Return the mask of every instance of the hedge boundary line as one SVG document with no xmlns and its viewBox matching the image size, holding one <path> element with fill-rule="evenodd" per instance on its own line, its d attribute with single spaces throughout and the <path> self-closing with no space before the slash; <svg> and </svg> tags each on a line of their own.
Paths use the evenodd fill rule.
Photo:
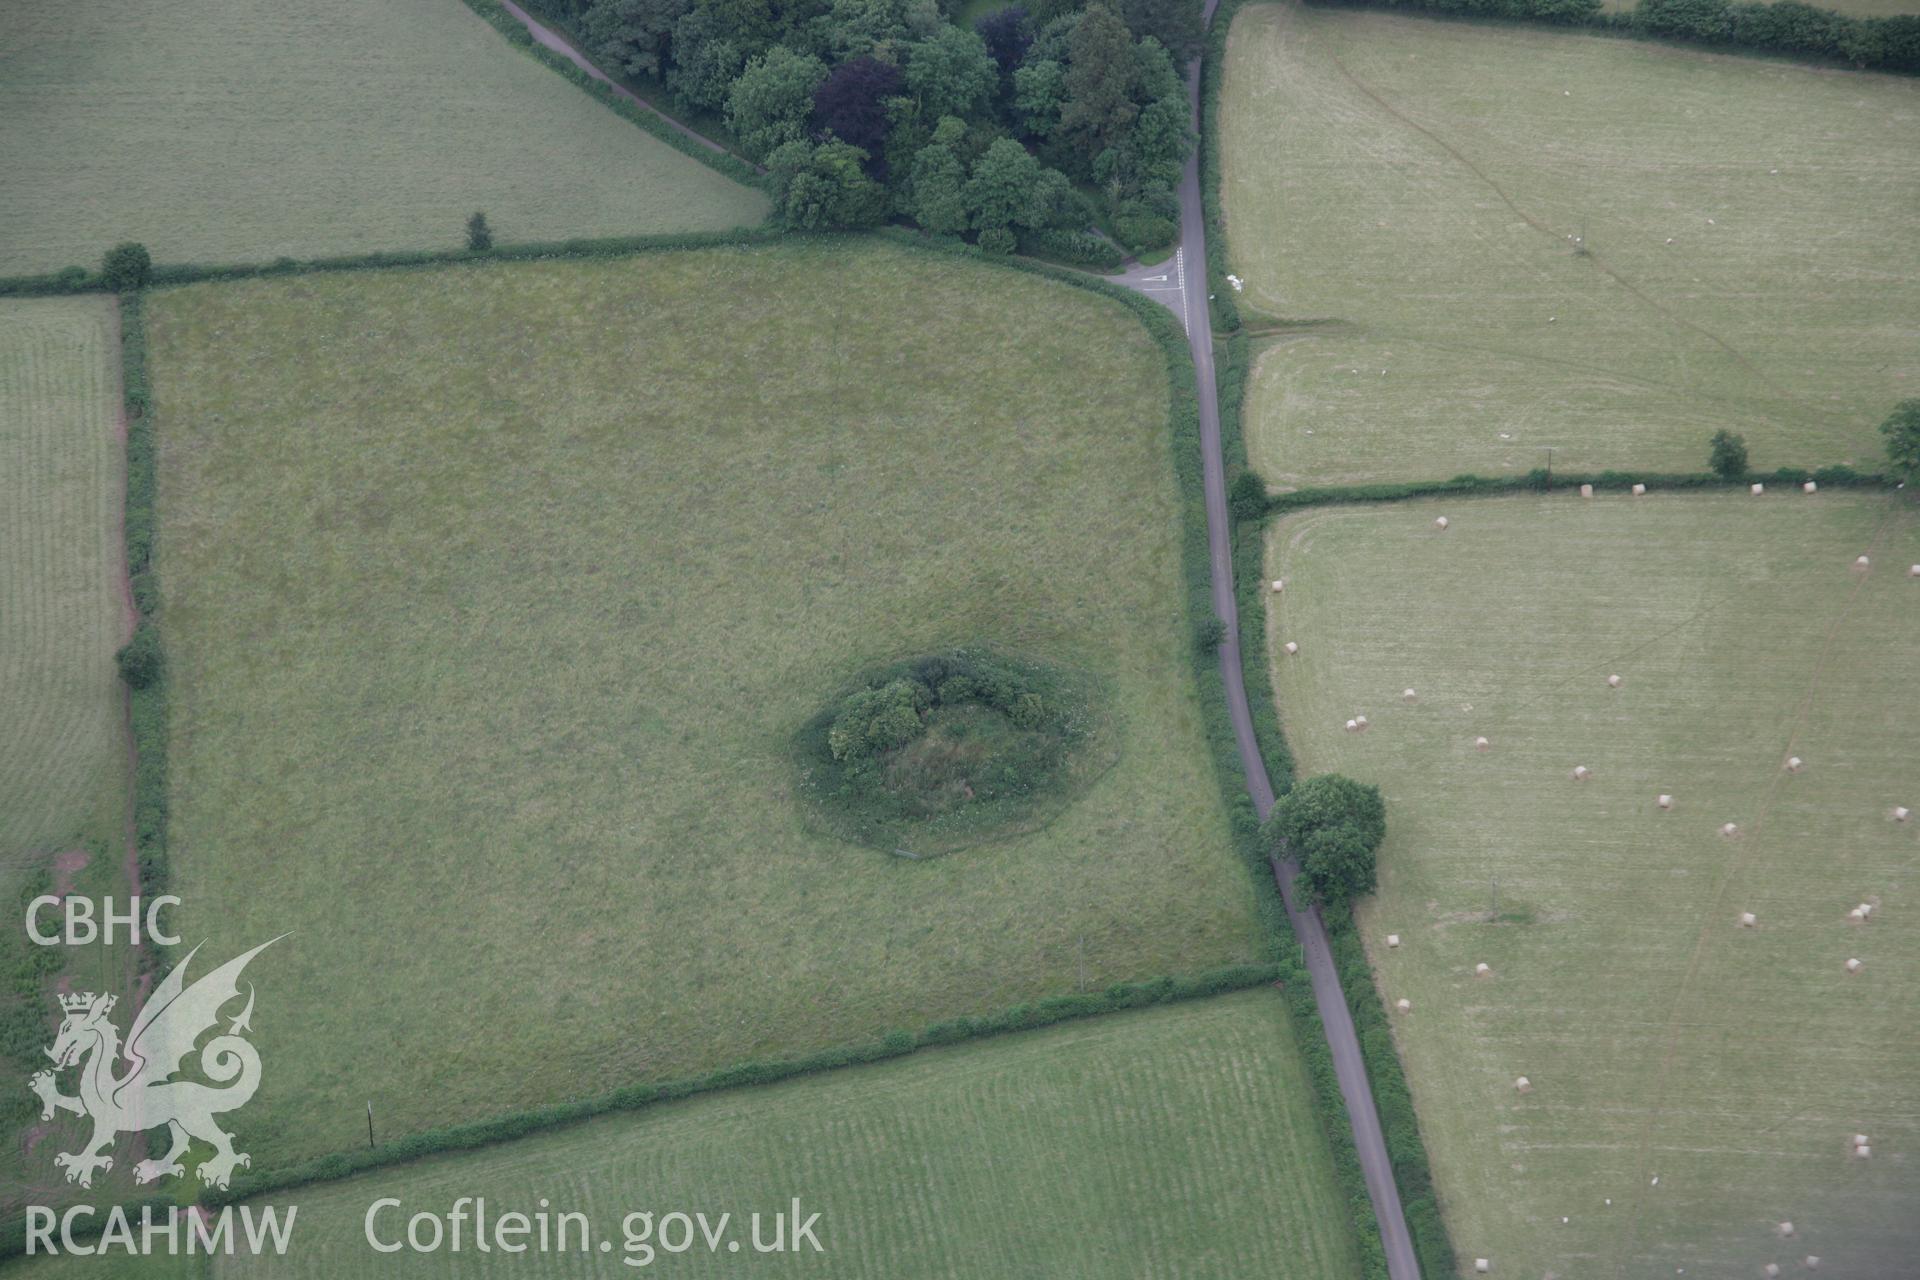
<svg viewBox="0 0 1920 1280">
<path fill-rule="evenodd" d="M 765 179 L 753 166 L 730 151 L 713 151 L 681 133 L 664 113 L 640 107 L 615 92 L 610 86 L 584 72 L 570 60 L 538 43 L 529 31 L 496 0 L 460 0 L 471 11 L 499 32 L 507 41 L 561 75 L 619 115 L 671 147 L 744 186 L 765 192 Z"/>
<path fill-rule="evenodd" d="M 1408 12 L 1446 20 L 1554 27 L 1739 55 L 1779 58 L 1891 74 L 1920 74 L 1920 15 L 1860 17 L 1789 0 L 1782 3 L 1716 0 L 1642 0 L 1629 12 L 1604 12 L 1598 0 L 1307 0 L 1316 7 Z"/>
<path fill-rule="evenodd" d="M 929 1025 L 918 1032 L 896 1030 L 862 1042 L 793 1057 L 750 1061 L 663 1082 L 631 1085 L 587 1099 L 511 1113 L 483 1121 L 434 1129 L 386 1142 L 376 1148 L 331 1154 L 267 1175 L 242 1174 L 227 1190 L 203 1189 L 195 1203 L 212 1209 L 309 1185 L 327 1183 L 441 1154 L 463 1153 L 612 1114 L 635 1111 L 712 1092 L 776 1083 L 807 1075 L 908 1056 L 916 1052 L 1001 1035 L 1034 1030 L 1111 1013 L 1169 1005 L 1270 985 L 1281 977 L 1283 966 L 1268 963 L 1224 966 L 1185 976 L 1169 975 L 1111 986 L 1100 992 L 1046 997 L 985 1015 L 957 1017 Z M 0 1238 L 0 1259 L 25 1252 L 25 1218 L 6 1227 Z M 175 1200 L 152 1196 L 119 1203 L 136 1219 L 142 1206 L 178 1207 Z M 97 1237 L 98 1229 L 77 1233 Z"/>
<path fill-rule="evenodd" d="M 1378 1255 L 1380 1247 L 1328 1046 L 1303 961 L 1258 839 L 1258 821 L 1242 786 L 1222 678 L 1211 650 L 1196 643 L 1190 654 L 1218 783 L 1228 811 L 1234 849 L 1249 869 L 1263 942 L 1260 961 L 1112 985 L 1101 992 L 1047 996 L 990 1014 L 953 1017 L 916 1032 L 897 1030 L 869 1040 L 794 1057 L 744 1062 L 678 1080 L 632 1085 L 598 1096 L 413 1134 L 368 1150 L 333 1153 L 272 1174 L 242 1176 L 226 1191 L 203 1190 L 198 1203 L 211 1208 L 441 1154 L 469 1151 L 594 1118 L 712 1092 L 905 1056 L 916 1051 L 1116 1012 L 1190 1000 L 1266 985 L 1280 985 L 1314 1088 L 1315 1110 L 1333 1152 L 1336 1174 L 1352 1205 L 1358 1187 L 1357 1246 Z M 152 286 L 341 270 L 433 267 L 494 260 L 626 256 L 671 249 L 759 245 L 781 240 L 854 243 L 879 240 L 934 257 L 975 259 L 1088 291 L 1129 307 L 1161 350 L 1168 378 L 1168 444 L 1181 497 L 1183 569 L 1187 615 L 1195 627 L 1212 617 L 1196 377 L 1183 333 L 1167 309 L 1110 281 L 1048 262 L 987 256 L 974 246 L 933 241 L 896 227 L 871 234 L 717 233 L 519 246 L 485 252 L 382 254 L 284 265 L 156 268 Z M 157 609 L 160 594 L 152 569 L 155 452 L 152 396 L 146 362 L 143 294 L 122 296 L 125 397 L 129 413 L 128 556 L 146 599 Z M 165 702 L 163 692 L 152 700 L 159 751 L 140 760 L 154 760 L 154 804 L 145 811 L 157 827 L 160 872 L 165 870 Z M 25 1252 L 25 1219 L 0 1227 L 0 1259 Z M 175 1202 L 152 1198 L 124 1203 L 129 1212 Z M 1368 1277 L 1385 1276 L 1383 1256 Z"/>
<path fill-rule="evenodd" d="M 1266 517 L 1322 505 L 1381 503 L 1436 496 L 1491 496 L 1515 493 L 1573 490 L 1590 483 L 1596 492 L 1630 492 L 1634 484 L 1645 484 L 1649 492 L 1736 490 L 1757 482 L 1794 487 L 1811 480 L 1826 488 L 1889 488 L 1894 482 L 1881 473 L 1860 471 L 1845 465 L 1810 469 L 1789 466 L 1728 479 L 1712 472 L 1680 473 L 1606 471 L 1597 473 L 1566 473 L 1550 475 L 1540 468 L 1521 476 L 1490 478 L 1467 474 L 1441 481 L 1309 487 L 1268 495 Z"/>
<path fill-rule="evenodd" d="M 161 657 L 158 677 L 143 688 L 129 688 L 130 722 L 134 754 L 133 826 L 139 893 L 150 898 L 165 892 L 169 880 L 168 841 L 168 777 L 169 677 L 158 616 L 162 596 L 152 558 L 156 526 L 157 459 L 143 294 L 131 293 L 118 298 L 123 413 L 126 424 L 126 475 L 123 517 L 126 566 L 136 611 L 135 632 L 148 632 Z"/>
<path fill-rule="evenodd" d="M 1204 227 L 1207 240 L 1207 276 L 1214 326 L 1218 333 L 1233 334 L 1240 330 L 1242 322 L 1232 288 L 1226 278 L 1231 272 L 1230 244 L 1225 227 L 1220 138 L 1220 96 L 1223 91 L 1226 53 L 1233 20 L 1246 0 L 1221 0 L 1210 22 L 1202 64 L 1200 98 L 1200 192 Z M 1227 416 L 1222 412 L 1222 430 L 1226 431 Z"/>
<path fill-rule="evenodd" d="M 569 260 L 624 257 L 663 250 L 753 246 L 770 243 L 797 234 L 766 226 L 714 231 L 518 242 L 485 250 L 392 250 L 304 259 L 284 257 L 268 262 L 217 264 L 169 264 L 153 266 L 147 288 L 331 272 L 431 267 L 500 261 Z M 100 272 L 74 267 L 53 273 L 0 278 L 0 296 L 52 296 L 111 291 Z"/>
</svg>

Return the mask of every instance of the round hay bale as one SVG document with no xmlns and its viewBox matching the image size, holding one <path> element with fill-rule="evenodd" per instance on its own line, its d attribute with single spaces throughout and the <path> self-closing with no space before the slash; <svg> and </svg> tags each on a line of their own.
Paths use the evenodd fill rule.
<svg viewBox="0 0 1920 1280">
<path fill-rule="evenodd" d="M 1356 719 L 1349 718 L 1345 723 L 1345 730 L 1348 732 L 1357 732 L 1358 726 Z"/>
<path fill-rule="evenodd" d="M 1874 909 L 1872 904 L 1863 902 L 1856 908 L 1863 918 L 1871 917 Z"/>
<path fill-rule="evenodd" d="M 1524 1076 L 1516 1077 L 1515 1083 L 1515 1087 L 1517 1091 L 1523 1094 L 1531 1092 L 1532 1086 L 1530 1080 Z"/>
<path fill-rule="evenodd" d="M 1397 934 L 1389 934 L 1386 940 L 1389 948 L 1398 948 L 1400 945 L 1400 936 Z"/>
<path fill-rule="evenodd" d="M 1787 759 L 1785 767 L 1789 773 L 1799 773 L 1804 769 L 1805 763 L 1800 757 L 1792 756 Z"/>
<path fill-rule="evenodd" d="M 1492 971 L 1489 965 L 1484 962 L 1476 963 L 1475 970 L 1476 976 L 1484 977 L 1490 975 Z"/>
<path fill-rule="evenodd" d="M 1591 499 L 1594 495 L 1594 486 L 1590 483 L 1583 483 L 1580 487 L 1581 496 L 1586 499 Z"/>
<path fill-rule="evenodd" d="M 1860 907 L 1855 907 L 1849 911 L 1849 919 L 1855 922 L 1864 922 L 1867 916 L 1863 912 Z"/>
<path fill-rule="evenodd" d="M 1754 496 L 1761 496 L 1764 492 L 1764 484 L 1755 482 L 1750 487 L 1750 493 Z"/>
<path fill-rule="evenodd" d="M 1590 770 L 1584 765 L 1576 765 L 1572 772 L 1572 778 L 1576 781 L 1584 782 L 1590 779 L 1592 775 Z"/>
<path fill-rule="evenodd" d="M 1855 1155 L 1859 1158 L 1865 1160 L 1871 1158 L 1871 1146 L 1863 1144 L 1855 1148 Z"/>
<path fill-rule="evenodd" d="M 1673 804 L 1673 797 L 1669 794 L 1659 794 L 1656 799 L 1657 807 L 1663 811 L 1671 809 Z"/>
<path fill-rule="evenodd" d="M 1920 564 L 1914 564 L 1910 566 L 1907 577 L 1920 579 Z"/>
<path fill-rule="evenodd" d="M 1787 1239 L 1792 1238 L 1795 1234 L 1794 1224 L 1790 1221 L 1782 1221 L 1776 1225 L 1776 1234 L 1783 1239 Z"/>
<path fill-rule="evenodd" d="M 1863 962 L 1856 958 L 1849 958 L 1845 964 L 1846 971 L 1851 974 L 1856 974 L 1863 969 Z"/>
<path fill-rule="evenodd" d="M 1863 570 L 1870 568 L 1870 560 L 1868 556 L 1863 554 L 1857 557 L 1854 563 L 1854 568 Z"/>
<path fill-rule="evenodd" d="M 1404 701 L 1410 704 L 1417 702 L 1418 698 L 1416 690 L 1412 688 L 1405 688 L 1402 695 Z"/>
<path fill-rule="evenodd" d="M 1290 641 L 1284 644 L 1283 649 L 1286 654 L 1290 656 L 1298 655 L 1299 649 L 1299 645 L 1295 642 Z"/>
<path fill-rule="evenodd" d="M 1490 742 L 1488 738 L 1484 736 L 1478 736 L 1475 741 L 1475 746 L 1477 750 L 1484 751 L 1490 749 Z"/>
<path fill-rule="evenodd" d="M 1355 717 L 1355 723 L 1358 729 L 1363 732 L 1369 727 L 1369 722 L 1366 716 L 1363 714 Z"/>
<path fill-rule="evenodd" d="M 1865 1146 L 1869 1144 L 1869 1137 L 1865 1134 L 1855 1134 L 1853 1137 L 1853 1145 L 1857 1147 L 1861 1146 Z"/>
<path fill-rule="evenodd" d="M 1722 825 L 1720 829 L 1720 834 L 1725 837 L 1732 838 L 1738 834 L 1738 829 L 1736 823 L 1728 822 Z"/>
<path fill-rule="evenodd" d="M 1491 1269 L 1491 1264 L 1489 1259 L 1485 1258 L 1475 1258 L 1475 1269 L 1477 1273 L 1488 1273 Z"/>
<path fill-rule="evenodd" d="M 1819 1268 L 1821 1264 L 1821 1258 L 1816 1255 L 1807 1255 L 1803 1261 L 1805 1267 L 1810 1270 L 1814 1270 Z"/>
<path fill-rule="evenodd" d="M 1449 527 L 1450 521 L 1445 515 L 1436 518 L 1434 522 L 1434 527 L 1439 530 L 1444 531 Z"/>
<path fill-rule="evenodd" d="M 1637 497 L 1646 495 L 1647 487 L 1644 483 L 1635 483 L 1632 487 L 1632 494 Z"/>
<path fill-rule="evenodd" d="M 1896 806 L 1892 812 L 1893 819 L 1897 822 L 1904 822 L 1908 821 L 1911 815 L 1910 811 L 1907 807 L 1901 806 Z"/>
<path fill-rule="evenodd" d="M 1610 674 L 1607 678 L 1607 683 L 1610 688 L 1619 689 L 1623 684 L 1623 678 L 1617 674 Z"/>
<path fill-rule="evenodd" d="M 1744 928 L 1752 928 L 1757 926 L 1757 916 L 1752 912 L 1743 912 L 1739 918 L 1740 926 Z"/>
<path fill-rule="evenodd" d="M 1777 1277 L 1780 1275 L 1780 1269 L 1777 1263 L 1767 1263 L 1763 1269 L 1763 1275 L 1770 1278 Z"/>
<path fill-rule="evenodd" d="M 1280 593 L 1284 591 L 1285 584 L 1283 579 L 1276 579 L 1271 581 L 1271 590 L 1275 593 Z"/>
<path fill-rule="evenodd" d="M 1817 492 L 1818 485 L 1815 481 L 1809 480 L 1803 483 L 1802 488 L 1804 493 L 1811 494 Z"/>
<path fill-rule="evenodd" d="M 1396 1009 L 1401 1013 L 1409 1013 L 1412 1007 L 1411 1000 L 1402 998 L 1396 1001 Z"/>
</svg>

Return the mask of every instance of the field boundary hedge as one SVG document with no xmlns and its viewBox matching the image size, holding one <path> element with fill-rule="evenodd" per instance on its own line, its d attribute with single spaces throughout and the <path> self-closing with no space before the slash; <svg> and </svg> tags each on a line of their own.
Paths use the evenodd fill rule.
<svg viewBox="0 0 1920 1280">
<path fill-rule="evenodd" d="M 1782 467 L 1770 472 L 1756 472 L 1731 479 L 1712 473 L 1607 472 L 1550 474 L 1538 468 L 1521 476 L 1490 478 L 1467 474 L 1447 480 L 1336 486 L 1314 486 L 1268 495 L 1265 513 L 1270 516 L 1322 505 L 1380 503 L 1436 496 L 1492 496 L 1523 492 L 1571 491 L 1590 483 L 1596 492 L 1630 492 L 1635 484 L 1646 484 L 1649 493 L 1709 490 L 1738 490 L 1756 482 L 1792 487 L 1811 481 L 1828 488 L 1885 488 L 1895 482 L 1879 472 L 1862 472 L 1846 465 L 1817 468 Z"/>
<path fill-rule="evenodd" d="M 1920 73 L 1920 15 L 1859 17 L 1790 0 L 1639 0 L 1632 11 L 1604 13 L 1600 0 L 1307 0 L 1316 7 L 1416 12 L 1423 16 L 1465 21 L 1545 25 L 1732 53 L 1798 59 L 1862 70 L 1902 74 Z"/>
<path fill-rule="evenodd" d="M 613 87 L 587 74 L 567 58 L 538 43 L 526 27 L 495 0 L 460 0 L 468 9 L 498 31 L 507 41 L 560 74 L 619 115 L 676 150 L 740 184 L 756 190 L 765 190 L 765 179 L 751 164 L 727 150 L 715 151 L 682 133 L 673 120 L 658 109 L 643 108 L 617 93 Z"/>
<path fill-rule="evenodd" d="M 158 616 L 161 594 L 152 558 L 156 527 L 157 460 L 143 295 L 131 292 L 118 298 L 123 409 L 126 422 L 126 471 L 124 513 L 124 551 L 136 616 L 135 634 L 145 633 L 159 655 L 158 676 L 142 687 L 129 687 L 130 719 L 134 756 L 133 831 L 139 893 L 150 898 L 164 893 L 169 879 L 167 769 L 169 710 L 169 683 Z"/>
<path fill-rule="evenodd" d="M 152 270 L 148 288 L 330 272 L 432 267 L 500 261 L 569 260 L 624 257 L 665 250 L 752 246 L 771 243 L 795 234 L 764 226 L 729 230 L 520 242 L 482 250 L 393 250 L 305 259 L 284 257 L 268 262 L 220 264 L 156 264 Z M 111 291 L 101 272 L 69 267 L 59 272 L 27 276 L 0 277 L 0 296 L 50 296 Z"/>
</svg>

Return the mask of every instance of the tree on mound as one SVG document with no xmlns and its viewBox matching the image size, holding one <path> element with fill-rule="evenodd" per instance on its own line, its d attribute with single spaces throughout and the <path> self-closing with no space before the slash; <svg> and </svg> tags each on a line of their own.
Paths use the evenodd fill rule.
<svg viewBox="0 0 1920 1280">
<path fill-rule="evenodd" d="M 872 673 L 815 715 L 797 738 L 801 790 L 831 835 L 919 857 L 1030 830 L 1064 807 L 1111 759 L 1107 720 L 1097 709 L 1094 682 L 1073 673 L 976 651 L 953 651 L 908 659 Z"/>
<path fill-rule="evenodd" d="M 1384 802 L 1377 787 L 1363 784 L 1337 774 L 1325 774 L 1303 781 L 1278 800 L 1263 830 L 1272 848 L 1296 858 L 1302 867 L 1301 878 L 1315 898 L 1324 903 L 1346 903 L 1373 890 L 1376 882 L 1376 852 L 1386 833 Z"/>
</svg>

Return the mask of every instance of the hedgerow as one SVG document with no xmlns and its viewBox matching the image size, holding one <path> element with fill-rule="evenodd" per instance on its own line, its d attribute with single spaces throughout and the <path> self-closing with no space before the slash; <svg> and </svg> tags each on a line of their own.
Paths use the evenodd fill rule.
<svg viewBox="0 0 1920 1280">
<path fill-rule="evenodd" d="M 1621 13 L 1603 12 L 1601 0 L 1312 0 L 1324 6 L 1414 10 L 1435 16 L 1548 23 L 1628 36 L 1700 44 L 1730 51 L 1792 56 L 1846 64 L 1857 69 L 1904 73 L 1920 73 L 1920 16 L 1858 17 L 1789 0 L 1641 0 L 1635 9 Z"/>
</svg>

